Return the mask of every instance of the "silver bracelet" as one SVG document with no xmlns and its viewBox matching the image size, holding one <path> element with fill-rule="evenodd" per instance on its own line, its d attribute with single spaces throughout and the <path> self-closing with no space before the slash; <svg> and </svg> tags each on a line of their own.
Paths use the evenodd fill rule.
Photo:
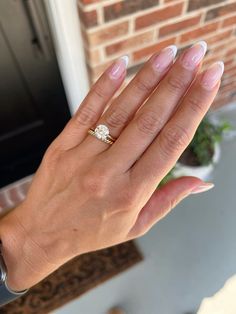
<svg viewBox="0 0 236 314">
<path fill-rule="evenodd" d="M 25 294 L 28 290 L 28 289 L 18 292 L 14 291 L 8 287 L 7 282 L 7 269 L 2 253 L 2 244 L 0 239 L 0 307 L 7 304 L 7 303 L 11 302 Z"/>
</svg>

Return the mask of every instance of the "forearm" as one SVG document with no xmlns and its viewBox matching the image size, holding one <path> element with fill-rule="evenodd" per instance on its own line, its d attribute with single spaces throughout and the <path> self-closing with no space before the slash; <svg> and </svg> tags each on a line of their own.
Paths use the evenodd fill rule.
<svg viewBox="0 0 236 314">
<path fill-rule="evenodd" d="M 2 253 L 7 269 L 8 276 L 7 283 L 10 288 L 15 291 L 21 291 L 31 287 L 40 281 L 56 269 L 57 265 L 49 263 L 42 248 L 32 241 L 31 235 L 27 233 L 16 214 L 17 207 L 13 212 L 10 213 L 0 220 L 0 237 L 2 244 Z"/>
</svg>

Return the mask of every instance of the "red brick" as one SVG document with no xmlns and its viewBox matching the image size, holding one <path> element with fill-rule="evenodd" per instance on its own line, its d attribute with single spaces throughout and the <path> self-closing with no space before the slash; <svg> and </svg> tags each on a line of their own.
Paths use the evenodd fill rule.
<svg viewBox="0 0 236 314">
<path fill-rule="evenodd" d="M 222 94 L 227 93 L 233 91 L 235 91 L 236 84 L 235 80 L 233 81 L 232 81 L 227 84 L 223 86 L 224 85 L 221 85 L 220 92 Z"/>
<path fill-rule="evenodd" d="M 232 86 L 236 86 L 236 83 L 235 76 L 233 76 L 229 78 L 228 79 L 225 75 L 223 81 L 222 79 L 221 87 Z"/>
<path fill-rule="evenodd" d="M 133 55 L 134 62 L 135 61 L 137 61 L 145 57 L 147 57 L 154 53 L 155 53 L 160 50 L 164 48 L 169 45 L 174 44 L 175 44 L 176 38 L 172 38 L 159 42 L 155 44 L 144 48 L 134 52 Z"/>
<path fill-rule="evenodd" d="M 111 40 L 128 33 L 129 25 L 130 24 L 126 21 L 115 25 L 104 27 L 106 28 L 101 29 L 98 31 L 92 33 L 88 33 L 87 35 L 87 39 L 90 45 L 96 45 L 104 43 L 107 41 Z"/>
<path fill-rule="evenodd" d="M 81 26 L 81 30 L 80 28 L 81 32 L 82 38 L 85 43 L 88 44 L 87 35 L 87 29 L 86 29 L 82 27 Z"/>
<path fill-rule="evenodd" d="M 222 43 L 212 48 L 210 48 L 211 54 L 212 52 L 214 56 L 215 55 L 219 53 L 224 53 L 226 47 L 226 43 Z"/>
<path fill-rule="evenodd" d="M 226 4 L 222 6 L 212 9 L 207 12 L 205 20 L 208 21 L 222 16 L 227 14 L 231 14 L 232 12 L 236 12 L 236 2 L 233 3 L 227 4 Z"/>
<path fill-rule="evenodd" d="M 227 90 L 229 91 L 225 91 L 219 92 L 219 96 L 223 98 L 226 97 L 224 98 L 228 99 L 228 102 L 224 104 L 227 105 L 227 103 L 228 103 L 232 102 L 232 98 L 235 92 L 235 90 Z"/>
<path fill-rule="evenodd" d="M 236 25 L 236 14 L 235 16 L 229 17 L 225 19 L 224 20 L 222 26 L 223 27 L 227 27 L 233 25 L 233 26 Z"/>
<path fill-rule="evenodd" d="M 95 67 L 91 68 L 88 65 L 88 71 L 89 69 L 90 76 L 92 80 L 93 81 L 98 78 L 101 74 L 102 73 L 111 65 L 114 60 L 112 60 L 107 62 L 106 62 Z"/>
<path fill-rule="evenodd" d="M 180 42 L 182 43 L 191 40 L 191 41 L 198 38 L 203 37 L 207 34 L 211 33 L 216 31 L 219 24 L 218 22 L 214 22 L 214 23 L 209 24 L 198 28 L 194 30 L 188 32 L 184 34 L 180 37 Z"/>
<path fill-rule="evenodd" d="M 225 82 L 226 80 L 225 85 L 233 83 L 235 84 L 236 80 L 235 81 L 236 77 L 236 72 L 234 69 L 234 71 L 229 77 L 226 73 L 225 76 Z M 236 89 L 235 87 L 235 91 L 236 93 Z"/>
<path fill-rule="evenodd" d="M 229 97 L 223 96 L 225 97 L 221 97 L 217 96 L 219 97 L 214 101 L 212 106 L 211 107 L 211 111 L 217 109 L 226 105 L 230 103 L 231 102 L 231 98 Z"/>
<path fill-rule="evenodd" d="M 233 48 L 228 50 L 226 54 L 227 57 L 231 56 L 235 56 L 236 54 L 236 47 Z"/>
<path fill-rule="evenodd" d="M 219 59 L 217 56 L 208 56 L 204 59 L 203 64 L 203 68 L 206 68 L 212 64 L 220 60 Z"/>
<path fill-rule="evenodd" d="M 181 14 L 183 9 L 183 3 L 179 3 L 174 5 L 173 5 L 156 10 L 150 13 L 144 15 L 137 18 L 135 22 L 135 27 L 136 29 L 140 29 L 151 25 L 157 24 L 162 21 L 165 21 L 170 18 L 175 17 Z"/>
<path fill-rule="evenodd" d="M 209 45 L 214 44 L 222 40 L 224 40 L 228 39 L 231 35 L 232 34 L 232 30 L 228 30 L 223 32 L 222 32 L 211 37 L 207 39 L 207 42 Z"/>
<path fill-rule="evenodd" d="M 201 15 L 197 15 L 197 16 L 185 19 L 179 22 L 168 24 L 170 25 L 166 25 L 160 28 L 159 33 L 159 37 L 162 37 L 166 35 L 172 34 L 174 33 L 182 30 L 195 25 L 199 23 L 201 18 Z"/>
<path fill-rule="evenodd" d="M 221 90 L 225 92 L 233 89 L 234 90 L 235 90 L 236 84 L 235 76 L 233 77 L 229 78 L 231 79 L 226 79 L 224 84 L 220 87 L 223 89 Z"/>
<path fill-rule="evenodd" d="M 222 82 L 221 87 L 223 90 L 229 89 L 236 86 L 236 83 L 235 78 L 236 74 L 235 72 L 235 76 L 229 78 L 225 78 Z"/>
<path fill-rule="evenodd" d="M 150 43 L 153 39 L 153 31 L 149 31 L 144 33 L 143 33 L 126 39 L 117 43 L 110 45 L 106 47 L 106 51 L 107 55 L 111 55 L 116 53 L 120 53 L 120 52 L 129 50 L 144 44 Z"/>
<path fill-rule="evenodd" d="M 227 86 L 231 84 L 232 84 L 236 83 L 236 80 L 235 82 L 234 78 L 227 78 L 224 74 L 224 78 L 222 79 L 220 88 Z"/>
<path fill-rule="evenodd" d="M 228 96 L 230 95 L 221 95 L 223 96 L 218 95 L 218 96 L 214 102 L 214 104 L 212 105 L 214 105 L 213 109 L 216 109 L 221 108 L 227 105 L 232 102 L 232 99 L 234 98 L 230 97 Z"/>
<path fill-rule="evenodd" d="M 236 86 L 235 87 L 236 83 L 236 79 L 235 81 L 236 77 L 236 73 L 234 69 L 234 73 L 233 71 L 232 75 L 227 75 L 227 72 L 225 75 L 224 73 L 225 81 L 223 86 L 229 86 L 234 84 L 235 88 Z M 236 89 L 235 90 L 236 92 Z"/>
<path fill-rule="evenodd" d="M 232 78 L 236 76 L 236 66 L 235 64 L 230 67 L 226 68 L 228 69 L 225 69 L 224 73 L 226 82 L 227 81 L 230 81 Z M 235 82 L 236 84 L 236 81 Z"/>
<path fill-rule="evenodd" d="M 226 0 L 189 0 L 188 4 L 188 8 L 187 11 L 198 10 L 200 8 L 205 7 L 216 4 L 220 4 Z"/>
<path fill-rule="evenodd" d="M 224 87 L 220 87 L 219 94 L 218 92 L 219 96 L 219 97 L 223 97 L 230 94 L 235 91 L 235 90 L 234 86 L 226 86 Z"/>
<path fill-rule="evenodd" d="M 159 4 L 159 0 L 127 0 L 125 1 L 120 1 L 118 2 L 104 7 L 104 17 L 105 21 L 109 21 L 125 16 L 144 10 L 148 8 L 156 6 Z"/>
<path fill-rule="evenodd" d="M 87 29 L 88 28 L 93 27 L 97 25 L 98 24 L 97 15 L 97 11 L 95 10 L 83 12 L 81 8 L 78 8 L 79 16 L 81 21 Z"/>
<path fill-rule="evenodd" d="M 86 48 L 84 49 L 86 57 L 86 58 L 89 64 L 97 64 L 101 62 L 101 58 L 100 51 L 96 49 L 97 50 L 91 50 Z"/>
<path fill-rule="evenodd" d="M 226 59 L 224 62 L 225 66 L 225 70 L 228 70 L 235 64 L 234 59 L 235 58 L 230 58 L 232 59 Z"/>
<path fill-rule="evenodd" d="M 235 76 L 236 74 L 236 65 L 232 67 L 226 71 L 225 70 L 225 75 L 228 77 Z"/>
</svg>

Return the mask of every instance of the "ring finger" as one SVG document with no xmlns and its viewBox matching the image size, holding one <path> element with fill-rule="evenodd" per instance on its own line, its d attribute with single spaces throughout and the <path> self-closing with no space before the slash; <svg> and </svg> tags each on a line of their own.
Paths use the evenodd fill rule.
<svg viewBox="0 0 236 314">
<path fill-rule="evenodd" d="M 136 112 L 143 103 L 151 94 L 155 89 L 172 64 L 176 54 L 177 50 L 176 46 L 172 45 L 165 48 L 158 54 L 153 55 L 150 59 L 123 91 L 113 102 L 97 123 L 96 125 L 103 124 L 108 127 L 111 135 L 116 138 L 132 118 Z M 99 153 L 107 149 L 108 144 L 98 140 L 92 136 L 88 136 L 85 140 L 84 144 L 86 145 L 87 150 L 93 153 Z"/>
</svg>

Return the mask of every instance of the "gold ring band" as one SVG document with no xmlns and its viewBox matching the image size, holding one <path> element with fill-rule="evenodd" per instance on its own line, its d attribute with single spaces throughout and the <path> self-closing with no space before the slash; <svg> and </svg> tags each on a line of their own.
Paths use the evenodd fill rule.
<svg viewBox="0 0 236 314">
<path fill-rule="evenodd" d="M 106 139 L 102 139 L 102 137 L 100 140 L 108 144 L 112 145 L 114 142 L 113 140 Z M 88 132 L 89 134 L 97 138 L 97 137 L 94 130 L 93 129 L 89 129 Z"/>
<path fill-rule="evenodd" d="M 107 126 L 103 125 L 98 125 L 95 129 L 91 128 L 88 131 L 89 134 L 106 143 L 111 145 L 115 142 L 115 138 L 114 138 L 109 134 L 109 130 Z"/>
</svg>

